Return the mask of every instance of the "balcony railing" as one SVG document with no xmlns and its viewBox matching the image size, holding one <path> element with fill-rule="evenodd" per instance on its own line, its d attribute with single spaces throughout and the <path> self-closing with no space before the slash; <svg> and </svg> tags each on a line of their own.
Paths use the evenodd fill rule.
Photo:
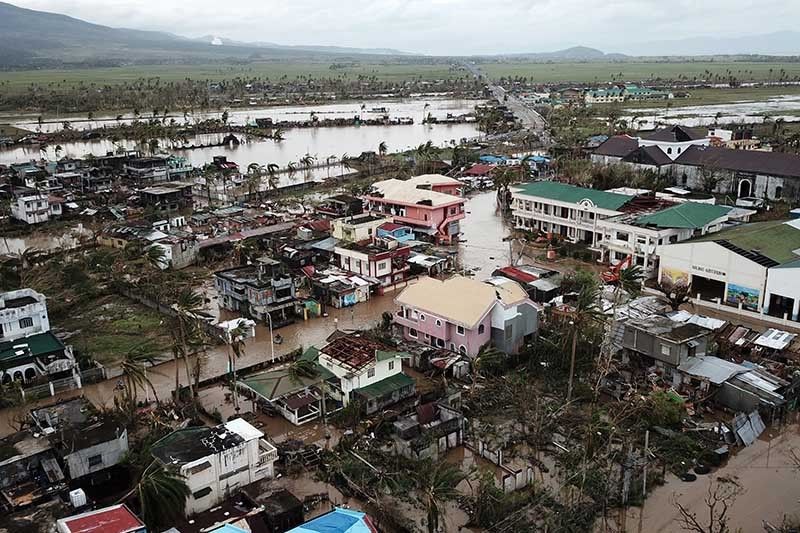
<svg viewBox="0 0 800 533">
<path fill-rule="evenodd" d="M 278 457 L 278 453 L 276 448 L 272 444 L 267 441 L 263 439 L 259 439 L 259 465 L 261 465 L 272 462 L 276 461 Z"/>
</svg>

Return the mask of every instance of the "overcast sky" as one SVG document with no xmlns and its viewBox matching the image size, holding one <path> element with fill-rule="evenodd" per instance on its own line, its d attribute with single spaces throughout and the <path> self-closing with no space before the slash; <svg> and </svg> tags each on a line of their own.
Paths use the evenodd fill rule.
<svg viewBox="0 0 800 533">
<path fill-rule="evenodd" d="M 465 54 L 551 51 L 574 45 L 594 46 L 608 52 L 636 53 L 629 47 L 634 43 L 702 36 L 727 36 L 748 35 L 794 29 L 800 18 L 800 0 L 294 0 L 7 0 L 22 7 L 60 13 L 108 26 L 167 31 L 186 36 L 216 35 L 242 41 L 266 41 L 284 44 L 304 44 L 394 48 L 411 52 L 431 54 Z"/>
</svg>

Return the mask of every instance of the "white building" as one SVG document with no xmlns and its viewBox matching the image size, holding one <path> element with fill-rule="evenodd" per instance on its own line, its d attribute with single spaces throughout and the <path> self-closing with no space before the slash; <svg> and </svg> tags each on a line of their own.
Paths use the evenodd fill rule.
<svg viewBox="0 0 800 533">
<path fill-rule="evenodd" d="M 13 218 L 27 224 L 35 224 L 47 222 L 52 218 L 62 215 L 62 209 L 63 199 L 40 192 L 32 192 L 17 196 L 11 201 L 11 214 Z"/>
<path fill-rule="evenodd" d="M 29 288 L 25 288 L 0 294 L 0 341 L 10 341 L 29 336 L 50 331 L 50 328 L 45 296 Z"/>
<path fill-rule="evenodd" d="M 747 224 L 711 235 L 707 235 L 682 243 L 659 246 L 660 263 L 659 278 L 662 283 L 677 285 L 689 285 L 693 296 L 701 304 L 725 305 L 737 310 L 766 315 L 778 319 L 798 320 L 800 308 L 800 221 L 772 221 Z"/>
<path fill-rule="evenodd" d="M 391 221 L 391 218 L 364 213 L 359 215 L 336 219 L 332 224 L 332 236 L 338 240 L 350 242 L 359 242 L 372 239 L 376 234 L 377 228 L 383 224 Z"/>
<path fill-rule="evenodd" d="M 402 372 L 402 358 L 407 355 L 394 351 L 380 343 L 359 335 L 351 334 L 338 337 L 319 350 L 318 363 L 335 376 L 338 382 L 335 386 L 328 381 L 328 392 L 330 396 L 347 406 L 350 402 L 357 399 L 361 401 L 366 412 L 370 414 L 387 405 L 413 395 L 415 388 L 414 380 Z"/>
<path fill-rule="evenodd" d="M 257 481 L 274 476 L 274 464 L 278 457 L 277 449 L 265 439 L 263 433 L 242 419 L 235 419 L 213 428 L 205 427 L 193 427 L 177 430 L 163 438 L 153 445 L 152 454 L 164 466 L 177 468 L 183 476 L 191 493 L 187 500 L 185 512 L 187 516 L 208 510 L 218 504 L 241 488 Z"/>
<path fill-rule="evenodd" d="M 657 246 L 679 242 L 718 231 L 734 223 L 747 222 L 754 211 L 697 202 L 675 203 L 665 198 L 650 194 L 627 194 L 583 188 L 556 182 L 535 182 L 523 186 L 513 191 L 512 207 L 516 228 L 558 235 L 566 240 L 585 243 L 593 250 L 599 252 L 601 261 L 615 264 L 629 256 L 633 256 L 635 264 L 639 265 L 647 276 L 656 274 L 658 266 Z"/>
</svg>

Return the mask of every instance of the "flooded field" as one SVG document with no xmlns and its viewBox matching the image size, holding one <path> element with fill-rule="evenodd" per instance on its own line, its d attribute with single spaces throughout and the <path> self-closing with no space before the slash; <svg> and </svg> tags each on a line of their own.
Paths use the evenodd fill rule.
<svg viewBox="0 0 800 533">
<path fill-rule="evenodd" d="M 93 236 L 93 232 L 81 224 L 76 225 L 59 234 L 51 234 L 44 232 L 35 232 L 23 237 L 0 237 L 0 254 L 13 254 L 17 255 L 29 249 L 41 250 L 42 251 L 74 248 L 80 245 L 82 239 L 88 239 Z"/>
<path fill-rule="evenodd" d="M 800 109 L 800 95 L 786 95 L 772 97 L 758 101 L 745 101 L 721 104 L 715 104 L 691 106 L 681 106 L 679 102 L 671 102 L 672 106 L 668 110 L 666 106 L 626 109 L 628 115 L 622 118 L 630 122 L 635 118 L 640 129 L 650 129 L 660 123 L 677 124 L 688 126 L 703 126 L 710 125 L 716 122 L 724 124 L 740 123 L 745 124 L 762 123 L 767 115 L 773 120 L 782 118 L 786 121 L 800 121 L 800 117 L 797 113 Z"/>
<path fill-rule="evenodd" d="M 270 118 L 274 121 L 294 121 L 309 120 L 313 114 L 320 119 L 348 117 L 359 115 L 366 119 L 387 115 L 391 118 L 409 117 L 420 123 L 429 113 L 436 117 L 444 117 L 448 112 L 455 115 L 467 113 L 484 100 L 420 97 L 400 99 L 374 99 L 355 102 L 312 105 L 255 107 L 228 110 L 228 123 L 235 126 L 253 125 L 256 118 Z M 73 117 L 62 119 L 51 119 L 40 124 L 34 116 L 15 122 L 13 126 L 33 132 L 38 131 L 46 133 L 62 130 L 64 121 L 68 121 L 74 130 L 84 130 L 134 122 L 136 118 L 131 112 L 120 115 L 112 114 L 98 114 L 91 119 Z M 188 123 L 209 119 L 222 119 L 223 110 L 205 112 L 171 113 L 166 116 L 159 114 L 156 118 L 168 122 L 172 119 L 179 124 Z M 137 118 L 143 122 L 152 118 L 152 114 L 142 114 Z"/>
<path fill-rule="evenodd" d="M 229 124 L 241 126 L 252 122 L 257 118 L 269 117 L 278 120 L 307 120 L 312 113 L 321 118 L 343 117 L 361 115 L 367 118 L 380 116 L 376 113 L 370 113 L 370 109 L 385 108 L 389 117 L 410 117 L 414 119 L 414 125 L 340 127 L 293 129 L 286 131 L 284 140 L 279 142 L 257 138 L 247 138 L 243 144 L 233 147 L 214 147 L 185 150 L 166 139 L 159 140 L 161 149 L 186 157 L 195 167 L 209 162 L 217 155 L 224 155 L 244 167 L 253 162 L 264 164 L 275 163 L 284 167 L 291 161 L 296 162 L 306 154 L 310 154 L 322 162 L 332 155 L 339 158 L 343 155 L 356 156 L 363 151 L 377 151 L 379 143 L 385 142 L 390 152 L 406 150 L 428 141 L 440 146 L 481 135 L 475 124 L 421 124 L 428 114 L 443 117 L 448 113 L 457 114 L 469 113 L 481 101 L 453 99 L 425 99 L 421 98 L 397 101 L 366 101 L 361 103 L 309 106 L 257 108 L 230 111 Z M 120 149 L 142 149 L 134 140 L 124 140 L 114 143 L 109 140 L 89 140 L 62 144 L 59 156 L 81 157 L 87 154 L 100 156 Z M 0 165 L 38 159 L 43 156 L 38 145 L 25 145 L 0 150 Z M 215 144 L 221 142 L 223 134 L 193 136 L 188 144 Z M 72 123 L 75 129 L 112 125 L 117 122 L 79 120 Z M 62 124 L 41 124 L 42 132 L 62 129 Z M 40 126 L 35 122 L 21 122 L 18 126 L 35 131 Z M 57 159 L 54 143 L 44 151 L 49 159 Z M 198 115 L 198 118 L 219 117 L 220 112 Z M 185 119 L 181 116 L 173 118 L 180 123 Z"/>
</svg>

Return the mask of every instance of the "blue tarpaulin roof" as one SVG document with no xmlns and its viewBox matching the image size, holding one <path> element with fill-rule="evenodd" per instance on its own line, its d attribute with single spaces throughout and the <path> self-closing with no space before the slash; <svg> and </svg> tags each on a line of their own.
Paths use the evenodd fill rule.
<svg viewBox="0 0 800 533">
<path fill-rule="evenodd" d="M 341 508 L 336 508 L 331 512 L 314 519 L 291 530 L 287 533 L 377 533 L 377 530 L 372 523 L 370 518 L 365 513 Z"/>
</svg>

